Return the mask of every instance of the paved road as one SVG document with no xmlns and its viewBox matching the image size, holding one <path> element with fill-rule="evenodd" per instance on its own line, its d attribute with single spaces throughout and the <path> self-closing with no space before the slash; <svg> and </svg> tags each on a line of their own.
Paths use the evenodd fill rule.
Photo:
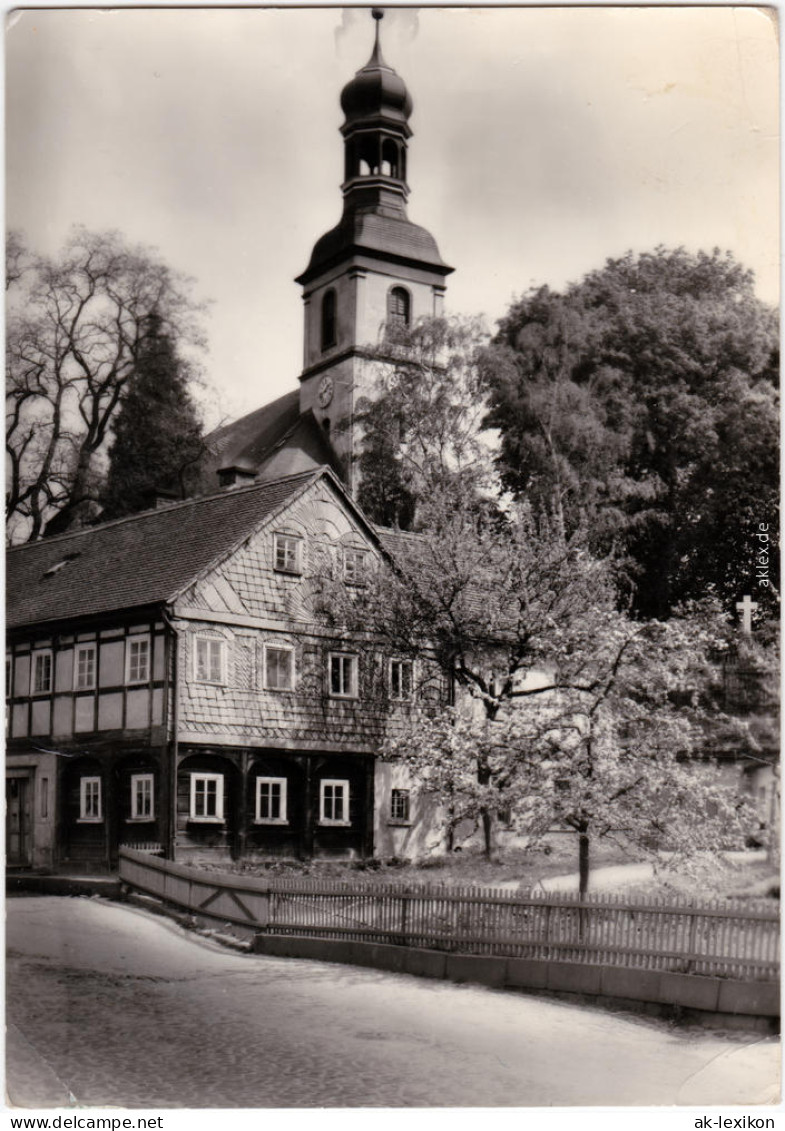
<svg viewBox="0 0 785 1131">
<path fill-rule="evenodd" d="M 777 1094 L 778 1042 L 772 1038 L 680 1031 L 666 1025 L 479 987 L 459 986 L 351 967 L 229 953 L 147 913 L 96 899 L 36 897 L 8 901 L 8 1090 L 15 1105 L 37 1107 L 73 1104 L 128 1107 L 449 1106 L 514 1106 L 773 1103 Z"/>
</svg>

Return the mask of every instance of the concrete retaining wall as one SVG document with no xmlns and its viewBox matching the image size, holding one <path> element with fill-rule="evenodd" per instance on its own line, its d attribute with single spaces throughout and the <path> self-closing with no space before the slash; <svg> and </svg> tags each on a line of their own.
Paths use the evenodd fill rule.
<svg viewBox="0 0 785 1131">
<path fill-rule="evenodd" d="M 745 982 L 656 971 L 530 959 L 467 955 L 373 943 L 288 936 L 259 934 L 252 940 L 254 953 L 367 966 L 390 971 L 500 988 L 547 992 L 586 1000 L 616 1002 L 634 1008 L 637 1002 L 658 1008 L 646 1010 L 671 1015 L 675 1013 L 719 1023 L 732 1019 L 751 1027 L 773 1027 L 780 1014 L 780 982 Z"/>
<path fill-rule="evenodd" d="M 592 963 L 464 954 L 382 943 L 265 933 L 269 923 L 270 884 L 260 878 L 194 871 L 186 866 L 121 850 L 121 880 L 157 899 L 187 909 L 193 916 L 234 925 L 252 938 L 256 953 L 345 963 L 422 976 L 527 991 L 537 991 L 575 999 L 621 1004 L 625 1007 L 673 1015 L 688 1015 L 726 1025 L 734 1019 L 741 1025 L 772 1026 L 780 1014 L 780 981 L 752 982 Z"/>
</svg>

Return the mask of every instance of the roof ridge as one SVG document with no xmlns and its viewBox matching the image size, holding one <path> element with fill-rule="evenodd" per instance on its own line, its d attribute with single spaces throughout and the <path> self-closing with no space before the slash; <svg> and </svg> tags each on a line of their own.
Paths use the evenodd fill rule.
<svg viewBox="0 0 785 1131">
<path fill-rule="evenodd" d="M 389 533 L 396 536 L 403 536 L 415 538 L 420 538 L 427 537 L 427 532 L 404 530 L 398 528 L 386 526 L 379 524 L 373 524 L 375 530 L 381 533 Z"/>
<path fill-rule="evenodd" d="M 243 422 L 261 415 L 273 407 L 288 399 L 299 398 L 299 389 L 295 387 L 270 401 L 254 409 L 243 413 L 235 418 L 217 426 L 205 435 L 205 440 L 219 440 L 224 434 Z"/>
<path fill-rule="evenodd" d="M 8 547 L 6 553 L 27 549 L 32 546 L 51 545 L 136 521 L 156 513 L 169 512 L 212 501 L 218 498 L 236 496 L 294 480 L 315 477 L 326 469 L 331 470 L 328 465 L 321 465 L 316 468 L 261 482 L 255 482 L 244 487 L 224 488 L 209 495 L 197 496 L 168 504 L 164 507 L 154 507 L 119 518 L 51 537 Z"/>
</svg>

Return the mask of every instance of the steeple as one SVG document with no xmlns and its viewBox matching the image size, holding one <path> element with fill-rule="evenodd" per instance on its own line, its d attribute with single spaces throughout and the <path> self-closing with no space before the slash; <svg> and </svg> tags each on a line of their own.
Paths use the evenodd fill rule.
<svg viewBox="0 0 785 1131">
<path fill-rule="evenodd" d="M 375 41 L 370 59 L 354 76 L 341 92 L 341 104 L 345 117 L 341 130 L 344 139 L 345 169 L 342 190 L 344 201 L 341 223 L 316 241 L 307 270 L 295 280 L 306 287 L 324 269 L 360 246 L 371 255 L 411 260 L 445 276 L 454 270 L 442 261 L 435 241 L 428 231 L 408 221 L 406 206 L 409 190 L 407 182 L 407 141 L 413 134 L 408 122 L 413 109 L 412 99 L 403 80 L 382 56 L 379 30 L 383 12 L 375 7 L 372 11 L 376 24 Z M 384 224 L 383 219 L 399 223 Z"/>
<path fill-rule="evenodd" d="M 380 39 L 381 10 L 372 9 L 376 24 L 373 48 L 369 60 L 344 87 L 340 97 L 345 119 L 341 128 L 345 153 L 342 217 L 337 225 L 316 241 L 306 270 L 295 280 L 303 286 L 304 312 L 304 367 L 301 375 L 300 410 L 312 413 L 329 437 L 349 489 L 357 493 L 356 462 L 362 442 L 354 419 L 357 398 L 373 395 L 375 373 L 369 359 L 376 355 L 386 324 L 393 320 L 411 325 L 419 318 L 440 315 L 446 276 L 454 270 L 443 261 L 431 233 L 407 219 L 407 144 L 413 133 L 408 123 L 414 106 L 404 81 L 384 59 Z"/>
<path fill-rule="evenodd" d="M 345 211 L 366 208 L 381 210 L 387 209 L 405 217 L 405 202 L 409 191 L 406 182 L 407 139 L 412 135 L 408 123 L 413 107 L 412 100 L 404 82 L 382 57 L 380 41 L 380 24 L 383 14 L 380 9 L 372 9 L 376 25 L 375 43 L 370 60 L 345 87 L 341 96 L 341 104 L 346 119 L 341 131 L 345 140 L 345 179 L 342 187 Z"/>
</svg>

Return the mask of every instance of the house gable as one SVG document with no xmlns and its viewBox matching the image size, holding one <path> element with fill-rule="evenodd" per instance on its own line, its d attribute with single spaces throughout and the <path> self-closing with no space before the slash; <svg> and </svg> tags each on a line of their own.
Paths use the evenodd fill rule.
<svg viewBox="0 0 785 1131">
<path fill-rule="evenodd" d="M 310 479 L 299 493 L 267 517 L 243 543 L 224 556 L 178 596 L 175 607 L 178 613 L 188 610 L 267 621 L 308 623 L 318 619 L 314 601 L 319 575 L 326 573 L 339 578 L 342 574 L 345 551 L 357 550 L 376 555 L 383 553 L 375 533 L 329 471 L 323 469 L 318 476 Z M 276 567 L 277 539 L 292 539 L 302 557 L 292 572 Z"/>
</svg>

